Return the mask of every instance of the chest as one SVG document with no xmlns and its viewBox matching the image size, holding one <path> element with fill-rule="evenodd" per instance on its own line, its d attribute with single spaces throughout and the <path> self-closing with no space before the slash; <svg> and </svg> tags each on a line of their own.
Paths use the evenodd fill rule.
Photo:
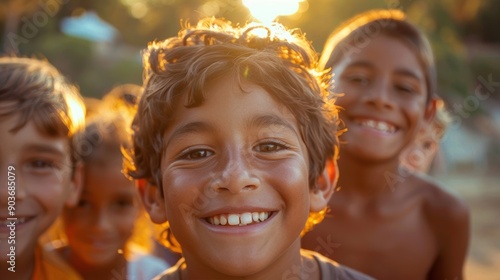
<svg viewBox="0 0 500 280">
<path fill-rule="evenodd" d="M 401 279 L 424 279 L 427 273 L 431 268 L 438 252 L 438 248 L 435 234 L 429 224 L 420 204 L 412 202 L 401 205 L 392 204 L 388 207 L 379 207 L 368 204 L 356 204 L 344 205 L 340 203 L 329 212 L 322 223 L 315 228 L 312 233 L 305 236 L 303 244 L 309 249 L 317 251 L 331 258 L 336 261 L 374 276 L 378 279 L 393 279 L 397 276 Z"/>
</svg>

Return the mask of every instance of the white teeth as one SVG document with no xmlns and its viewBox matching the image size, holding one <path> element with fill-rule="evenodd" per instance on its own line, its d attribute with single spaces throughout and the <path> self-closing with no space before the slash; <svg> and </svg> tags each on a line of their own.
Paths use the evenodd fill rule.
<svg viewBox="0 0 500 280">
<path fill-rule="evenodd" d="M 382 130 L 388 131 L 389 129 L 389 125 L 386 123 L 382 123 L 382 122 L 378 124 L 378 128 Z"/>
<path fill-rule="evenodd" d="M 252 220 L 255 222 L 259 222 L 259 213 L 257 212 L 253 212 L 252 215 Z"/>
<path fill-rule="evenodd" d="M 375 128 L 376 126 L 376 122 L 373 120 L 368 120 L 367 122 L 366 120 L 366 125 L 370 127 Z"/>
<path fill-rule="evenodd" d="M 227 223 L 227 217 L 222 215 L 220 217 L 220 224 L 222 225 L 226 225 Z"/>
<path fill-rule="evenodd" d="M 247 213 L 243 213 L 241 216 L 240 221 L 241 219 L 241 224 L 245 225 L 248 224 L 252 223 L 252 214 L 248 212 Z"/>
<path fill-rule="evenodd" d="M 259 217 L 260 221 L 263 221 L 267 219 L 268 217 L 268 213 L 266 212 L 260 212 Z"/>
<path fill-rule="evenodd" d="M 396 131 L 396 128 L 392 125 L 386 122 L 381 121 L 369 120 L 356 120 L 356 123 L 360 124 L 360 125 L 368 127 L 384 132 L 388 133 L 392 133 Z"/>
<path fill-rule="evenodd" d="M 264 221 L 269 218 L 270 212 L 246 212 L 241 214 L 223 214 L 214 216 L 207 219 L 211 224 L 216 225 L 220 225 L 224 226 L 226 225 L 237 226 L 242 226 L 254 223 L 258 223 Z"/>
<path fill-rule="evenodd" d="M 239 215 L 235 214 L 229 214 L 228 217 L 228 224 L 231 225 L 238 225 L 240 223 L 240 219 Z"/>
<path fill-rule="evenodd" d="M 27 219 L 26 217 L 21 217 L 23 218 L 18 218 L 14 220 L 13 218 L 12 220 L 4 219 L 0 220 L 0 225 L 7 226 L 12 225 L 13 222 L 15 225 L 24 223 Z"/>
</svg>

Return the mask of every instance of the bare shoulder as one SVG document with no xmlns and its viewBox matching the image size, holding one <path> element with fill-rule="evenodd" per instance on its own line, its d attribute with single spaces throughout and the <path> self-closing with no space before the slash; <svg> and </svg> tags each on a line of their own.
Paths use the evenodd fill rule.
<svg viewBox="0 0 500 280">
<path fill-rule="evenodd" d="M 463 268 L 469 242 L 470 234 L 470 226 L 469 209 L 465 202 L 457 196 L 453 194 L 428 177 L 417 175 L 412 175 L 413 186 L 415 190 L 419 190 L 419 198 L 423 217 L 426 221 L 435 235 L 438 250 L 436 258 L 428 275 L 429 279 L 463 279 Z"/>
<path fill-rule="evenodd" d="M 429 177 L 418 175 L 412 175 L 412 180 L 414 181 L 414 185 L 418 186 L 422 201 L 423 211 L 429 221 L 437 227 L 447 231 L 457 229 L 457 227 L 463 227 L 468 225 L 469 215 L 469 211 L 468 207 L 464 201 L 456 195 L 447 190 L 437 182 Z"/>
</svg>

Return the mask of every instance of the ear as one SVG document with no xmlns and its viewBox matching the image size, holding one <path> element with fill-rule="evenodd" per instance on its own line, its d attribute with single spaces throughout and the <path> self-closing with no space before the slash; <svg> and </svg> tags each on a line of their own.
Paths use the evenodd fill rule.
<svg viewBox="0 0 500 280">
<path fill-rule="evenodd" d="M 149 184 L 146 180 L 137 182 L 143 185 L 143 191 L 140 191 L 141 200 L 142 200 L 144 207 L 149 214 L 151 221 L 155 223 L 160 224 L 166 222 L 167 220 L 164 198 L 160 190 L 157 186 Z"/>
<path fill-rule="evenodd" d="M 325 168 L 322 174 L 318 177 L 317 182 L 317 188 L 310 191 L 310 212 L 319 212 L 327 207 L 329 201 L 334 191 L 338 178 L 338 167 L 335 160 L 329 159 L 326 164 Z"/>
<path fill-rule="evenodd" d="M 425 121 L 430 123 L 434 118 L 436 114 L 438 101 L 439 102 L 443 102 L 441 100 L 434 98 L 432 98 L 428 103 L 425 110 L 424 117 Z"/>
<path fill-rule="evenodd" d="M 81 193 L 83 186 L 84 168 L 83 163 L 79 162 L 75 164 L 75 166 L 70 183 L 69 184 L 69 192 L 64 205 L 67 207 L 71 207 L 75 206 L 78 202 L 80 198 Z"/>
<path fill-rule="evenodd" d="M 147 185 L 147 180 L 145 179 L 138 179 L 134 181 L 139 194 L 142 200 L 144 195 L 145 189 Z"/>
</svg>

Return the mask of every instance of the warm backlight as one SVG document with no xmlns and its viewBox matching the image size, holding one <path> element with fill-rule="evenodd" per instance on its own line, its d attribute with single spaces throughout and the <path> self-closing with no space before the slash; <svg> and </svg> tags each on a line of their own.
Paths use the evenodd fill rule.
<svg viewBox="0 0 500 280">
<path fill-rule="evenodd" d="M 264 23 L 272 22 L 274 20 L 279 16 L 283 16 L 292 15 L 298 11 L 300 2 L 305 0 L 242 0 L 243 4 L 249 9 L 253 17 L 260 21 Z"/>
</svg>

